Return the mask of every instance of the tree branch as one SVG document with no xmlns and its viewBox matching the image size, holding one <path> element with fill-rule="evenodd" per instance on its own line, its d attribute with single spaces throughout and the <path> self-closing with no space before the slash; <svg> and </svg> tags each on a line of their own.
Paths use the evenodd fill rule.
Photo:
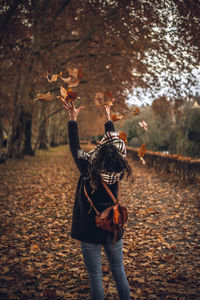
<svg viewBox="0 0 200 300">
<path fill-rule="evenodd" d="M 76 57 L 75 51 L 79 49 L 90 39 L 97 29 L 100 24 L 100 21 L 99 23 L 92 27 L 86 35 L 82 38 L 80 40 L 73 50 L 73 54 L 71 54 L 71 56 L 66 60 L 62 62 L 61 62 L 59 67 L 60 67 L 67 64 L 70 61 L 74 58 Z M 113 9 L 113 10 L 103 17 L 103 21 L 104 20 L 110 17 L 115 14 L 116 10 L 117 12 L 119 8 L 117 7 Z"/>
<path fill-rule="evenodd" d="M 24 0 L 16 0 L 14 4 L 9 8 L 4 18 L 3 19 L 2 23 L 1 21 L 0 29 L 2 32 L 1 36 L 0 37 L 0 41 L 1 41 L 3 36 L 5 32 L 5 30 L 4 30 L 7 24 L 11 18 L 14 12 L 17 8 L 23 1 Z"/>
<path fill-rule="evenodd" d="M 19 5 L 20 4 L 24 1 L 22 0 L 16 0 L 15 2 L 8 10 L 5 17 L 3 19 L 0 29 L 3 30 L 11 18 L 15 10 Z"/>
<path fill-rule="evenodd" d="M 62 5 L 58 10 L 52 19 L 52 23 L 54 23 L 57 18 L 63 11 L 68 4 L 69 4 L 71 0 L 65 0 Z"/>
</svg>

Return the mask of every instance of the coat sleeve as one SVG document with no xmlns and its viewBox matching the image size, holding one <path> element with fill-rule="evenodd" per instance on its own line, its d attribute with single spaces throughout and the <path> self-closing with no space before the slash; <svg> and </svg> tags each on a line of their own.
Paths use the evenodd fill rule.
<svg viewBox="0 0 200 300">
<path fill-rule="evenodd" d="M 105 129 L 105 133 L 109 131 L 115 131 L 115 129 L 114 125 L 112 121 L 107 121 L 104 125 Z"/>
<path fill-rule="evenodd" d="M 88 170 L 88 161 L 83 159 L 78 159 L 78 152 L 81 148 L 80 146 L 78 130 L 78 126 L 76 121 L 69 121 L 68 124 L 68 132 L 69 144 L 71 152 L 78 169 L 83 176 L 87 176 Z"/>
</svg>

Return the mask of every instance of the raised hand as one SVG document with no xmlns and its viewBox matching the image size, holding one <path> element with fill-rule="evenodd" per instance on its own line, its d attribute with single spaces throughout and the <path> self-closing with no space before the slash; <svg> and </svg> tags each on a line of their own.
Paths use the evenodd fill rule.
<svg viewBox="0 0 200 300">
<path fill-rule="evenodd" d="M 85 107 L 81 106 L 78 108 L 76 108 L 73 102 L 70 102 L 62 101 L 62 104 L 65 110 L 67 110 L 69 115 L 70 120 L 76 121 L 80 111 Z"/>
<path fill-rule="evenodd" d="M 110 113 L 111 105 L 106 105 L 105 103 L 102 107 L 102 110 L 104 114 L 107 121 L 110 121 L 111 120 Z"/>
</svg>

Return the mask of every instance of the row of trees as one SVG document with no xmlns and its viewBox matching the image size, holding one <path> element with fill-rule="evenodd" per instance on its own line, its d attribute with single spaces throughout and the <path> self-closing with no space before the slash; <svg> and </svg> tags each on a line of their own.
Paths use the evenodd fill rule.
<svg viewBox="0 0 200 300">
<path fill-rule="evenodd" d="M 175 103 L 167 101 L 166 97 L 162 97 L 154 101 L 151 106 L 146 106 L 141 108 L 141 115 L 138 116 L 131 120 L 126 121 L 124 125 L 124 129 L 128 134 L 128 142 L 131 147 L 139 147 L 141 143 L 145 142 L 148 150 L 170 153 L 171 154 L 177 154 L 185 156 L 196 157 L 200 158 L 200 130 L 199 132 L 200 124 L 200 97 L 198 96 L 188 101 L 180 100 Z M 148 125 L 148 129 L 145 133 L 138 124 L 144 119 Z"/>
<path fill-rule="evenodd" d="M 84 75 L 79 85 L 76 89 L 86 108 L 80 119 L 82 136 L 85 138 L 102 130 L 102 120 L 93 103 L 94 94 L 98 91 L 111 90 L 116 98 L 115 109 L 122 112 L 127 112 L 125 101 L 134 87 L 150 88 L 153 94 L 159 87 L 159 76 L 163 72 L 168 74 L 166 79 L 176 92 L 176 97 L 180 94 L 182 89 L 179 78 L 175 76 L 177 72 L 191 74 L 191 70 L 198 65 L 200 44 L 198 36 L 200 26 L 199 3 L 193 0 L 136 0 L 132 1 L 116 0 L 89 0 L 85 1 L 77 0 L 3 0 L 0 4 L 1 8 L 0 33 L 1 44 L 0 49 L 1 78 L 0 95 L 0 143 L 3 144 L 3 135 L 7 134 L 7 157 L 17 157 L 25 154 L 33 154 L 38 146 L 45 148 L 48 141 L 52 145 L 66 141 L 66 116 L 56 99 L 48 103 L 40 103 L 33 101 L 38 93 L 45 93 L 50 90 L 56 98 L 58 91 L 58 85 L 53 82 L 49 84 L 45 78 L 45 74 L 57 74 L 62 71 L 64 77 L 67 72 L 67 67 L 82 67 Z M 186 76 L 185 91 L 190 93 L 190 88 L 194 83 L 192 76 Z M 95 126 L 91 127 L 91 123 L 95 118 Z"/>
</svg>

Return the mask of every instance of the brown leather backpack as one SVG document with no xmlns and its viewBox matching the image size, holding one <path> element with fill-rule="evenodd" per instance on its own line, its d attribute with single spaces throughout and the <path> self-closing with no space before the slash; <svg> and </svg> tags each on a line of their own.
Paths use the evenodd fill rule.
<svg viewBox="0 0 200 300">
<path fill-rule="evenodd" d="M 121 195 L 121 190 L 120 181 L 118 181 L 118 200 L 116 199 L 106 183 L 102 180 L 101 182 L 108 193 L 112 199 L 114 203 L 114 205 L 109 207 L 102 212 L 101 213 L 97 210 L 88 194 L 87 193 L 85 186 L 84 187 L 84 191 L 87 198 L 91 205 L 94 209 L 96 213 L 96 215 L 95 219 L 97 227 L 101 228 L 102 230 L 115 233 L 115 236 L 117 232 L 124 227 L 124 225 L 128 218 L 127 210 L 126 207 L 119 204 L 119 200 Z"/>
</svg>

